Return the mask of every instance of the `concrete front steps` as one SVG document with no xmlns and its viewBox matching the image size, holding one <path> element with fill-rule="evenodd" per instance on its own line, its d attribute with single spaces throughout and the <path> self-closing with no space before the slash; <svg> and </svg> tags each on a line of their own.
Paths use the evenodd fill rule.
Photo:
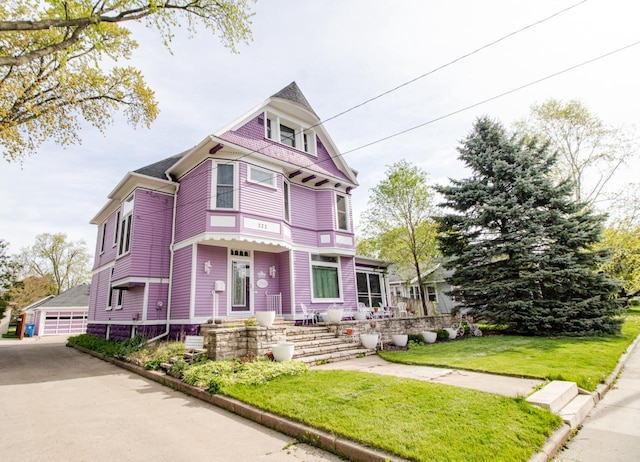
<svg viewBox="0 0 640 462">
<path fill-rule="evenodd" d="M 543 407 L 558 415 L 573 429 L 577 428 L 586 417 L 595 405 L 594 397 L 587 392 L 580 390 L 574 382 L 562 381 L 552 381 L 544 387 L 531 395 L 526 399 L 529 403 Z"/>
<path fill-rule="evenodd" d="M 363 348 L 357 337 L 351 338 L 347 338 L 344 336 L 337 336 L 329 327 L 295 326 L 288 326 L 286 332 L 287 342 L 295 343 L 293 359 L 306 363 L 310 365 L 341 361 L 358 357 L 375 354 L 375 350 Z"/>
</svg>

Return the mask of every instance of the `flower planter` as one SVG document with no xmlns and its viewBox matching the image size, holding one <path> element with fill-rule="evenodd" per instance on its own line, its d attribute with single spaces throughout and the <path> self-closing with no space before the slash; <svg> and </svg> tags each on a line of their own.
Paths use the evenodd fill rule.
<svg viewBox="0 0 640 462">
<path fill-rule="evenodd" d="M 452 340 L 456 338 L 457 334 L 457 330 L 452 328 L 445 328 L 444 330 L 448 332 L 449 336 L 449 339 Z"/>
<path fill-rule="evenodd" d="M 378 344 L 379 334 L 360 334 L 360 339 L 362 344 L 365 348 L 372 349 L 376 349 L 376 348 Z"/>
<path fill-rule="evenodd" d="M 265 327 L 270 327 L 274 323 L 276 311 L 262 311 L 260 312 L 256 312 L 255 315 L 257 321 L 260 326 Z"/>
<path fill-rule="evenodd" d="M 406 334 L 393 334 L 392 337 L 392 341 L 394 345 L 400 347 L 404 347 L 407 345 L 408 339 L 408 335 Z"/>
<path fill-rule="evenodd" d="M 294 343 L 280 343 L 272 346 L 272 353 L 275 360 L 279 362 L 290 360 L 292 359 L 294 352 Z"/>
<path fill-rule="evenodd" d="M 333 323 L 337 323 L 341 321 L 344 311 L 344 309 L 340 308 L 329 308 L 327 311 L 328 322 Z"/>
<path fill-rule="evenodd" d="M 437 338 L 437 334 L 436 332 L 426 331 L 421 332 L 421 333 L 424 340 L 427 344 L 431 343 L 435 343 Z"/>
<path fill-rule="evenodd" d="M 357 320 L 366 320 L 367 318 L 367 313 L 365 312 L 359 312 L 361 311 L 354 313 L 354 319 Z"/>
</svg>

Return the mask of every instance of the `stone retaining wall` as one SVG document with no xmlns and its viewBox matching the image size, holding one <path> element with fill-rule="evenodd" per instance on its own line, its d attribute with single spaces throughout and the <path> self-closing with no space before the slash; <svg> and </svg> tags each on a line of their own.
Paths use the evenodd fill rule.
<svg viewBox="0 0 640 462">
<path fill-rule="evenodd" d="M 363 333 L 380 333 L 383 344 L 392 341 L 391 336 L 395 334 L 419 334 L 424 331 L 436 331 L 450 326 L 453 323 L 451 315 L 439 315 L 433 316 L 382 319 L 355 321 L 344 321 L 337 325 L 332 325 L 331 328 L 340 336 L 346 335 L 346 329 L 351 328 L 353 336 L 358 336 Z M 371 327 L 374 322 L 376 327 Z"/>
<path fill-rule="evenodd" d="M 213 328 L 202 326 L 202 334 L 205 338 L 205 347 L 208 353 L 208 357 L 213 360 L 217 360 L 241 357 L 247 355 L 256 357 L 265 355 L 270 348 L 271 345 L 286 341 L 286 326 L 276 326 L 268 328 L 253 326 L 245 327 Z"/>
</svg>

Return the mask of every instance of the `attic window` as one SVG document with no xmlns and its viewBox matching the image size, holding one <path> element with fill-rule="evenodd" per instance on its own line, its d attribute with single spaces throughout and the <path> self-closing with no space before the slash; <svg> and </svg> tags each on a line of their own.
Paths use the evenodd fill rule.
<svg viewBox="0 0 640 462">
<path fill-rule="evenodd" d="M 264 115 L 265 125 L 265 138 L 273 140 L 279 143 L 305 152 L 312 155 L 316 156 L 316 135 L 314 131 L 306 128 L 301 124 L 272 113 L 268 112 Z"/>
</svg>

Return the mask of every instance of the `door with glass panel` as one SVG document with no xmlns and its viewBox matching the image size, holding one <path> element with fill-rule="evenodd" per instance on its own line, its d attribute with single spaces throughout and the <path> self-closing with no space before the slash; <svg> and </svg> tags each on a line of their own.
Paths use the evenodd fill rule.
<svg viewBox="0 0 640 462">
<path fill-rule="evenodd" d="M 231 303 L 231 311 L 234 313 L 249 313 L 252 311 L 251 306 L 251 267 L 250 262 L 242 260 L 232 260 L 231 265 L 232 265 L 231 284 L 232 284 L 231 291 L 232 302 Z"/>
</svg>

